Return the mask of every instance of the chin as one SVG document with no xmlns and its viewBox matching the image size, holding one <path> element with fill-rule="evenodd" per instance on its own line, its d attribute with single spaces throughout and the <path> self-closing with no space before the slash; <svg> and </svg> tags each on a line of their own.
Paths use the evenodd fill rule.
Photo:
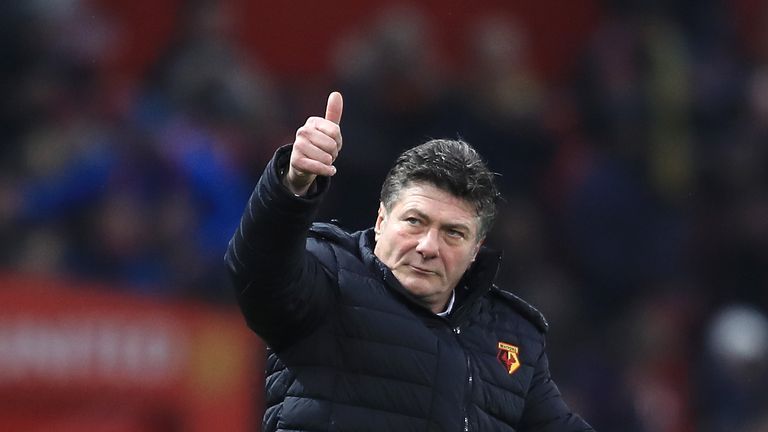
<svg viewBox="0 0 768 432">
<path fill-rule="evenodd" d="M 401 283 L 406 290 L 413 294 L 417 296 L 425 296 L 434 294 L 439 291 L 439 289 L 429 284 L 424 283 L 424 281 L 419 280 L 415 281 L 411 280 L 406 280 Z"/>
</svg>

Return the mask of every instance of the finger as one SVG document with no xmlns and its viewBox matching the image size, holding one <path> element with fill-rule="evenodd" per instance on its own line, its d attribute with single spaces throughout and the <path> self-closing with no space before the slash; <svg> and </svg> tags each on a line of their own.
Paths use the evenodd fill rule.
<svg viewBox="0 0 768 432">
<path fill-rule="evenodd" d="M 333 163 L 334 155 L 324 149 L 309 141 L 301 140 L 294 145 L 294 149 L 297 158 L 304 157 L 329 165 Z"/>
<path fill-rule="evenodd" d="M 336 125 L 319 118 L 314 118 L 318 121 L 308 121 L 306 125 L 297 130 L 297 137 L 295 143 L 300 147 L 308 143 L 315 146 L 333 156 L 334 160 L 338 153 L 340 146 L 340 136 L 338 140 L 335 137 L 329 136 L 325 130 L 321 130 L 317 125 L 324 122 L 327 125 Z"/>
<path fill-rule="evenodd" d="M 336 168 L 331 165 L 327 165 L 320 162 L 309 158 L 299 158 L 291 163 L 294 169 L 304 174 L 327 176 L 333 176 L 336 172 Z"/>
<path fill-rule="evenodd" d="M 333 155 L 334 160 L 337 157 L 342 146 L 342 138 L 337 125 L 326 121 L 324 124 L 318 124 L 317 129 L 321 132 L 321 136 L 313 137 L 312 142 Z M 334 127 L 329 128 L 325 127 L 329 124 Z"/>
<path fill-rule="evenodd" d="M 339 125 L 342 115 L 343 107 L 343 98 L 339 92 L 333 92 L 329 95 L 326 108 L 325 119 L 329 120 Z"/>
<path fill-rule="evenodd" d="M 314 127 L 321 132 L 331 138 L 336 142 L 335 146 L 340 146 L 342 138 L 341 133 L 340 126 L 337 124 L 326 120 L 318 118 L 316 122 L 313 123 Z"/>
</svg>

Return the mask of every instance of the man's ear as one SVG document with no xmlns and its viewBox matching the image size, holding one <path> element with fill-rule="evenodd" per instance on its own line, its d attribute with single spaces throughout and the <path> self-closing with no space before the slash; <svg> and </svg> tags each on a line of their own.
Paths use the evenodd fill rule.
<svg viewBox="0 0 768 432">
<path fill-rule="evenodd" d="M 478 253 L 480 248 L 481 248 L 485 241 L 485 237 L 484 237 L 480 239 L 475 246 L 473 254 L 472 262 L 474 262 Z"/>
<path fill-rule="evenodd" d="M 374 226 L 375 240 L 378 241 L 382 227 L 382 223 L 386 223 L 387 212 L 382 202 L 380 202 L 377 215 L 376 221 Z"/>
</svg>

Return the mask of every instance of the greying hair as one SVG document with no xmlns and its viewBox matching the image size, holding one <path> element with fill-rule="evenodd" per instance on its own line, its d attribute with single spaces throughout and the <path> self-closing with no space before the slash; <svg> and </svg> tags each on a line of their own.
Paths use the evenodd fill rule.
<svg viewBox="0 0 768 432">
<path fill-rule="evenodd" d="M 475 149 L 467 143 L 461 140 L 434 139 L 405 151 L 397 159 L 384 180 L 381 191 L 380 199 L 386 210 L 390 211 L 393 205 L 397 200 L 401 191 L 415 183 L 427 183 L 447 192 L 456 197 L 464 200 L 474 208 L 479 219 L 478 239 L 484 237 L 490 229 L 496 216 L 496 205 L 499 194 L 494 182 L 494 175 L 487 167 Z"/>
</svg>

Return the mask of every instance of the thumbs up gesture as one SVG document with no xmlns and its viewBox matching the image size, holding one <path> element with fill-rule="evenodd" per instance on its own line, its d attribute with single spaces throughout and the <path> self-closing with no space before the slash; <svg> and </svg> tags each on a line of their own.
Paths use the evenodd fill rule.
<svg viewBox="0 0 768 432">
<path fill-rule="evenodd" d="M 290 159 L 289 169 L 283 181 L 286 187 L 295 194 L 304 196 L 317 176 L 332 176 L 337 172 L 333 164 L 337 157 L 342 146 L 342 138 L 339 124 L 341 119 L 343 107 L 343 100 L 341 94 L 333 91 L 329 96 L 327 103 L 325 117 L 310 117 L 303 126 L 297 130 Z"/>
</svg>

